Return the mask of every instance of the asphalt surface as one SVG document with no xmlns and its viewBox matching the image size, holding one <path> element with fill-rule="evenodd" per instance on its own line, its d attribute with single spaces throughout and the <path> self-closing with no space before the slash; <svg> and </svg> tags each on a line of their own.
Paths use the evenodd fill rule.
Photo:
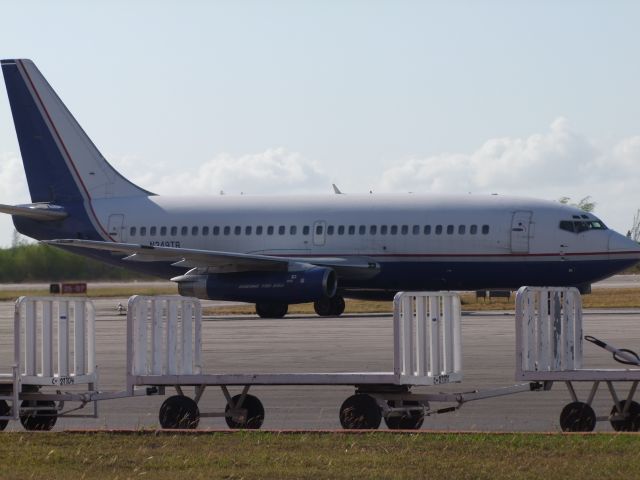
<svg viewBox="0 0 640 480">
<path fill-rule="evenodd" d="M 390 371 L 392 367 L 392 316 L 386 315 L 346 315 L 339 318 L 321 318 L 314 316 L 291 316 L 277 320 L 265 320 L 252 316 L 206 317 L 203 321 L 203 373 L 345 372 Z M 559 412 L 570 399 L 564 385 L 556 384 L 550 392 L 531 392 L 467 403 L 456 412 L 426 418 L 423 429 L 498 431 L 559 431 Z M 513 312 L 486 312 L 462 315 L 464 380 L 461 384 L 414 389 L 419 392 L 484 390 L 514 384 L 515 345 Z M 354 390 L 350 387 L 278 387 L 258 386 L 250 391 L 261 399 L 266 409 L 264 428 L 281 429 L 340 429 L 338 414 L 340 405 Z M 97 362 L 100 370 L 100 389 L 104 391 L 122 391 L 125 385 L 126 317 L 116 313 L 116 305 L 126 299 L 95 299 L 97 316 L 96 335 Z M 99 403 L 100 417 L 96 419 L 60 419 L 55 428 L 156 428 L 158 410 L 165 397 L 152 396 L 107 401 Z M 585 311 L 584 332 L 621 347 L 640 350 L 640 310 Z M 13 340 L 13 303 L 0 302 L 0 371 L 9 373 L 12 362 Z M 586 367 L 618 368 L 608 353 L 590 344 L 584 346 Z M 211 387 L 205 394 L 200 405 L 202 411 L 221 411 L 226 403 L 218 387 Z M 601 388 L 593 405 L 597 415 L 607 415 L 613 403 L 607 391 Z M 223 418 L 202 418 L 199 428 L 227 428 Z M 600 422 L 596 429 L 602 431 L 612 430 L 608 423 Z M 20 430 L 20 424 L 10 423 L 9 429 Z M 586 396 L 585 387 L 578 390 Z"/>
</svg>

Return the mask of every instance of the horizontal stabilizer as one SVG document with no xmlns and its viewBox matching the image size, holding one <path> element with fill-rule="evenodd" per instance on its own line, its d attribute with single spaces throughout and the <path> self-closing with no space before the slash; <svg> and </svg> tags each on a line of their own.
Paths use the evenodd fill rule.
<svg viewBox="0 0 640 480">
<path fill-rule="evenodd" d="M 28 218 L 40 221 L 51 221 L 62 220 L 68 216 L 67 212 L 64 211 L 63 207 L 46 203 L 36 203 L 33 204 L 13 206 L 0 204 L 0 213 L 4 213 L 16 216 Z"/>
</svg>

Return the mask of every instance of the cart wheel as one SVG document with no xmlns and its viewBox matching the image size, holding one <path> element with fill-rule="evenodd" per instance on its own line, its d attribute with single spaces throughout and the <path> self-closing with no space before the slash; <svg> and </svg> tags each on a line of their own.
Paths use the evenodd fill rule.
<svg viewBox="0 0 640 480">
<path fill-rule="evenodd" d="M 195 429 L 198 425 L 200 417 L 200 413 L 197 403 L 192 399 L 183 395 L 175 395 L 166 399 L 162 404 L 159 411 L 159 421 L 162 428 L 167 429 Z"/>
<path fill-rule="evenodd" d="M 389 429 L 414 430 L 420 429 L 423 423 L 425 415 L 423 406 L 418 401 L 403 401 L 404 406 L 417 406 L 421 407 L 421 410 L 413 410 L 402 412 L 395 412 L 385 417 L 384 418 L 386 424 Z M 390 407 L 395 407 L 395 401 L 389 401 L 388 403 Z"/>
<path fill-rule="evenodd" d="M 634 401 L 631 401 L 627 414 L 622 418 L 611 419 L 610 421 L 611 425 L 615 431 L 622 431 L 627 432 L 640 430 L 640 404 Z M 624 409 L 625 401 L 623 400 L 618 403 L 618 408 L 614 405 L 611 411 L 611 416 L 619 416 L 621 411 Z"/>
<path fill-rule="evenodd" d="M 57 419 L 57 412 L 55 402 L 39 400 L 37 401 L 24 401 L 21 403 L 21 407 L 43 407 L 36 410 L 25 411 L 25 413 L 20 415 L 20 422 L 26 430 L 33 431 L 49 431 L 55 426 Z"/>
<path fill-rule="evenodd" d="M 232 404 L 235 405 L 235 409 L 242 409 L 246 410 L 246 418 L 240 419 L 237 417 L 229 416 L 225 416 L 225 420 L 230 429 L 260 429 L 263 423 L 265 414 L 264 408 L 260 400 L 255 396 L 247 394 L 241 405 L 237 405 L 242 395 L 239 394 L 232 397 Z M 225 408 L 225 414 L 227 414 L 231 409 L 229 402 Z"/>
<path fill-rule="evenodd" d="M 0 416 L 9 416 L 11 411 L 11 410 L 6 401 L 4 400 L 0 400 Z M 0 420 L 0 431 L 2 431 L 7 427 L 9 420 L 4 419 L 6 420 Z"/>
<path fill-rule="evenodd" d="M 566 405 L 563 409 L 560 415 L 560 424 L 562 431 L 569 432 L 589 432 L 594 430 L 596 422 L 596 418 L 595 413 L 592 408 L 588 404 L 581 402 L 573 402 Z"/>
<path fill-rule="evenodd" d="M 342 427 L 346 429 L 370 429 L 374 430 L 378 428 L 381 422 L 382 416 L 380 408 L 376 400 L 368 394 L 355 394 L 345 400 L 340 409 L 339 417 Z"/>
</svg>

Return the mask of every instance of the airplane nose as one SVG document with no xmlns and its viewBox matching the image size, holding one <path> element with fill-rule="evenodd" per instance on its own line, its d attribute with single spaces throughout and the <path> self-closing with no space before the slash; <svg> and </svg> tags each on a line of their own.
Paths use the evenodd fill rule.
<svg viewBox="0 0 640 480">
<path fill-rule="evenodd" d="M 609 236 L 608 245 L 608 251 L 611 253 L 619 253 L 623 252 L 631 254 L 640 259 L 640 244 L 633 240 L 614 231 L 611 231 Z"/>
</svg>

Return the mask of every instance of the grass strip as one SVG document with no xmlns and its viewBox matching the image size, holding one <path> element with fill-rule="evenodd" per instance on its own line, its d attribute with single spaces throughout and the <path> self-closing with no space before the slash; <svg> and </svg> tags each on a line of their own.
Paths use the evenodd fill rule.
<svg viewBox="0 0 640 480">
<path fill-rule="evenodd" d="M 491 434 L 483 433 L 461 434 L 397 434 L 381 432 L 362 434 L 239 432 L 192 435 L 140 433 L 134 435 L 51 433 L 4 433 L 0 436 L 1 468 L 0 477 L 8 479 L 39 478 L 59 479 L 80 478 L 147 478 L 162 479 L 189 478 L 391 478 L 486 479 L 528 479 L 551 478 L 574 479 L 596 478 L 603 479 L 640 478 L 640 436 L 631 434 L 552 435 L 544 434 Z"/>
<path fill-rule="evenodd" d="M 88 296 L 92 298 L 100 298 L 123 297 L 127 298 L 133 295 L 173 295 L 178 294 L 177 285 L 139 286 L 134 283 L 125 286 L 93 287 L 89 284 L 88 291 Z M 0 301 L 8 301 L 15 300 L 21 296 L 50 296 L 49 289 L 25 289 L 23 290 L 0 290 Z"/>
<path fill-rule="evenodd" d="M 640 288 L 603 288 L 594 290 L 591 294 L 582 296 L 584 308 L 640 308 Z M 107 287 L 89 287 L 89 296 L 93 298 L 128 297 L 132 295 L 172 295 L 177 294 L 177 285 L 139 286 L 133 283 L 131 285 Z M 508 299 L 477 300 L 474 293 L 461 293 L 462 307 L 464 311 L 515 310 L 515 293 Z M 389 313 L 393 310 L 392 301 L 367 301 L 347 299 L 345 313 Z M 224 305 L 205 308 L 204 315 L 255 314 L 255 307 L 251 304 L 244 305 Z M 48 290 L 26 289 L 23 290 L 0 291 L 0 301 L 14 300 L 23 295 L 30 295 L 45 296 L 49 295 Z M 314 314 L 313 303 L 289 305 L 289 314 Z"/>
</svg>

